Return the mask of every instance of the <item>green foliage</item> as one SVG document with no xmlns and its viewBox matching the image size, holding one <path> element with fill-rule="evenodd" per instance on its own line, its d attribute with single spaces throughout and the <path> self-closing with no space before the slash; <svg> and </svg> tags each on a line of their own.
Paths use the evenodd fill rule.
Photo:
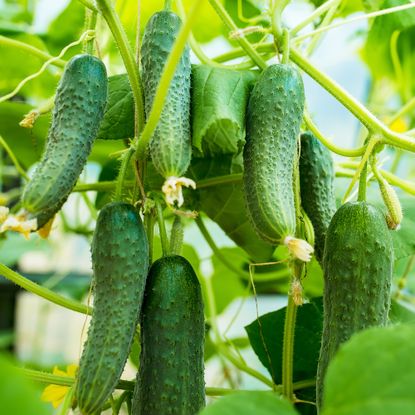
<svg viewBox="0 0 415 415">
<path fill-rule="evenodd" d="M 385 415 L 394 414 L 409 415 L 415 412 L 415 398 L 413 392 L 413 385 L 415 381 L 415 366 L 413 358 L 413 350 L 415 346 L 415 337 L 414 326 L 410 325 L 401 325 L 384 328 L 374 328 L 353 336 L 351 340 L 341 348 L 328 369 L 325 385 L 325 391 L 322 415 L 342 414 L 347 415 Z"/>
</svg>

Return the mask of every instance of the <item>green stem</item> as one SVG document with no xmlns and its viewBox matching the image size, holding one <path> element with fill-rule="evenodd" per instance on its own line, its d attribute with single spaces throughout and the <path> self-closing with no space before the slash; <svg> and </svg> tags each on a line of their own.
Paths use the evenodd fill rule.
<svg viewBox="0 0 415 415">
<path fill-rule="evenodd" d="M 228 269 L 241 277 L 246 280 L 249 276 L 249 273 L 245 272 L 237 267 L 223 255 L 219 248 L 217 246 L 206 227 L 201 217 L 199 216 L 194 220 L 204 238 L 213 252 L 213 253 Z"/>
<path fill-rule="evenodd" d="M 415 108 L 415 97 L 413 97 L 404 105 L 388 120 L 388 124 L 390 125 L 394 122 L 408 113 L 413 111 Z"/>
<path fill-rule="evenodd" d="M 97 21 L 97 12 L 86 8 L 85 13 L 85 30 L 83 31 L 90 30 L 95 30 Z M 94 38 L 90 39 L 85 39 L 83 47 L 83 52 L 92 55 L 94 51 Z"/>
<path fill-rule="evenodd" d="M 358 195 L 358 201 L 366 201 L 367 178 L 367 161 L 361 171 L 359 182 Z"/>
<path fill-rule="evenodd" d="M 141 161 L 146 160 L 147 154 L 147 148 L 156 127 L 162 111 L 163 109 L 165 99 L 168 93 L 170 84 L 175 72 L 176 67 L 182 55 L 189 34 L 195 22 L 199 10 L 203 3 L 203 0 L 195 0 L 185 22 L 182 26 L 177 37 L 163 70 L 153 102 L 151 110 L 144 128 L 136 146 L 136 158 Z"/>
<path fill-rule="evenodd" d="M 172 0 L 165 0 L 164 5 L 164 10 L 170 11 L 172 7 Z"/>
<path fill-rule="evenodd" d="M 8 144 L 0 134 L 0 145 L 3 147 L 10 158 L 15 167 L 18 172 L 25 180 L 29 180 L 29 178 L 27 174 L 18 161 L 16 157 L 11 149 Z"/>
<path fill-rule="evenodd" d="M 292 401 L 294 400 L 293 393 L 293 365 L 294 343 L 295 325 L 297 308 L 291 295 L 288 295 L 288 303 L 286 308 L 284 328 L 283 346 L 282 367 L 282 393 L 288 400 Z"/>
<path fill-rule="evenodd" d="M 98 10 L 92 2 L 88 0 L 77 0 L 87 8 L 93 11 L 98 12 Z"/>
<path fill-rule="evenodd" d="M 267 66 L 266 62 L 265 62 L 253 47 L 249 41 L 244 37 L 238 37 L 235 39 L 246 52 L 256 65 L 261 69 L 265 69 Z M 209 2 L 219 16 L 231 32 L 239 30 L 237 26 L 234 22 L 221 3 L 217 0 L 209 0 Z"/>
<path fill-rule="evenodd" d="M 119 171 L 115 189 L 115 193 L 114 198 L 117 201 L 121 201 L 123 197 L 124 181 L 130 162 L 132 156 L 134 152 L 134 148 L 130 147 L 123 156 L 121 164 Z"/>
<path fill-rule="evenodd" d="M 365 146 L 355 149 L 345 149 L 337 146 L 325 138 L 324 136 L 313 121 L 307 111 L 305 111 L 303 117 L 305 123 L 307 127 L 316 137 L 325 146 L 331 151 L 342 156 L 349 157 L 357 157 L 363 155 L 365 151 Z"/>
<path fill-rule="evenodd" d="M 218 176 L 206 179 L 203 179 L 197 182 L 197 189 L 207 188 L 210 187 L 219 185 L 223 185 L 236 183 L 240 183 L 242 180 L 242 173 L 238 173 L 234 174 L 230 174 L 225 176 Z"/>
<path fill-rule="evenodd" d="M 69 390 L 66 394 L 63 402 L 56 414 L 57 415 L 67 415 L 69 412 L 71 408 L 72 403 L 74 394 L 74 388 L 72 387 L 71 386 Z"/>
<path fill-rule="evenodd" d="M 217 56 L 212 60 L 220 63 L 233 60 L 242 57 L 246 56 L 246 50 L 241 47 L 239 47 L 234 49 Z M 268 43 L 262 43 L 254 45 L 251 45 L 257 53 L 262 52 L 267 52 L 276 53 L 276 47 L 274 42 L 270 42 Z"/>
<path fill-rule="evenodd" d="M 290 46 L 289 41 L 290 37 L 289 33 L 287 29 L 283 29 L 282 36 L 282 58 L 281 62 L 284 64 L 288 64 L 289 62 L 289 50 Z"/>
<path fill-rule="evenodd" d="M 39 49 L 33 46 L 20 41 L 3 36 L 0 35 L 0 45 L 10 46 L 21 50 L 35 56 L 39 58 L 43 61 L 48 61 L 55 58 L 46 52 Z M 53 65 L 63 68 L 67 63 L 61 59 L 57 59 L 52 62 Z"/>
<path fill-rule="evenodd" d="M 180 255 L 182 247 L 184 234 L 183 229 L 183 227 L 180 216 L 176 215 L 174 219 L 171 231 L 170 244 L 170 248 L 169 250 L 171 255 Z"/>
<path fill-rule="evenodd" d="M 76 301 L 66 298 L 54 292 L 35 283 L 12 270 L 5 265 L 0 263 L 0 274 L 17 285 L 23 288 L 28 291 L 33 293 L 51 302 L 71 310 L 81 313 L 90 315 L 93 309 L 85 305 Z"/>
<path fill-rule="evenodd" d="M 160 202 L 156 202 L 157 218 L 158 225 L 159 229 L 159 233 L 162 247 L 162 252 L 163 256 L 165 256 L 169 255 L 169 243 L 165 226 L 165 223 L 163 213 L 163 208 Z"/>
<path fill-rule="evenodd" d="M 126 69 L 134 98 L 135 108 L 135 124 L 137 131 L 136 137 L 144 126 L 145 121 L 143 97 L 143 93 L 141 85 L 141 81 L 138 67 L 136 63 L 134 54 L 127 37 L 126 33 L 116 12 L 110 0 L 96 0 L 97 7 L 107 23 L 112 33 L 118 47 Z"/>
</svg>

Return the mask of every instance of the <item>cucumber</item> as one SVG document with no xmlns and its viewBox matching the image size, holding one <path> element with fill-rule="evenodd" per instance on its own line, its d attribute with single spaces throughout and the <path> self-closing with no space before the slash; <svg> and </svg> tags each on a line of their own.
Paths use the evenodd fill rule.
<svg viewBox="0 0 415 415">
<path fill-rule="evenodd" d="M 204 349 L 204 321 L 203 304 L 200 284 L 189 262 L 181 256 L 165 256 L 154 263 L 150 270 L 147 282 L 141 320 L 141 355 L 136 387 L 134 393 L 132 411 L 133 415 L 163 415 L 167 414 L 196 415 L 205 404 L 204 367 L 203 353 Z"/>
<path fill-rule="evenodd" d="M 294 168 L 296 163 L 298 138 L 304 105 L 304 89 L 302 79 L 298 71 L 291 66 L 285 64 L 271 65 L 262 73 L 250 96 L 247 111 L 247 136 L 243 154 L 244 164 L 243 182 L 249 217 L 258 235 L 266 241 L 274 245 L 283 243 L 289 245 L 296 231 L 296 216 L 294 200 L 293 181 Z M 310 251 L 312 247 L 306 247 Z"/>
<path fill-rule="evenodd" d="M 186 171 L 190 163 L 192 150 L 190 132 L 190 84 L 191 68 L 189 54 L 189 49 L 187 45 L 177 66 L 166 97 L 161 115 L 149 145 L 151 158 L 158 172 L 165 178 L 182 176 Z M 142 76 L 146 116 L 148 117 L 151 110 L 158 85 L 165 65 L 181 25 L 181 20 L 177 15 L 169 11 L 164 10 L 156 13 L 151 17 L 145 29 L 141 50 Z"/>
<path fill-rule="evenodd" d="M 307 132 L 301 135 L 301 153 L 299 166 L 300 176 L 301 202 L 303 208 L 310 219 L 313 225 L 315 233 L 315 256 L 319 263 L 322 264 L 324 249 L 325 237 L 330 221 L 336 210 L 336 202 L 333 183 L 334 177 L 334 170 L 332 157 L 330 152 L 311 132 Z"/>
<path fill-rule="evenodd" d="M 339 208 L 332 219 L 327 232 L 323 263 L 325 285 L 324 290 L 324 316 L 322 341 L 317 374 L 317 403 L 321 406 L 324 378 L 328 364 L 341 344 L 346 341 L 356 332 L 372 326 L 382 326 L 387 323 L 390 300 L 390 293 L 393 265 L 393 249 L 392 240 L 383 213 L 375 207 L 365 202 L 349 202 Z"/>
<path fill-rule="evenodd" d="M 107 76 L 104 64 L 97 58 L 86 54 L 74 56 L 66 66 L 56 92 L 55 105 L 52 116 L 52 123 L 48 133 L 48 137 L 46 147 L 38 166 L 24 190 L 22 197 L 22 206 L 27 212 L 30 219 L 36 218 L 39 229 L 57 213 L 67 199 L 86 163 L 103 116 L 107 98 Z"/>
<path fill-rule="evenodd" d="M 75 388 L 75 399 L 82 415 L 94 414 L 101 409 L 113 391 L 121 375 L 130 350 L 141 308 L 149 263 L 149 251 L 147 239 L 140 217 L 133 206 L 126 203 L 117 202 L 106 205 L 100 212 L 92 242 L 92 262 L 94 274 L 94 306 L 91 322 L 81 358 Z"/>
</svg>

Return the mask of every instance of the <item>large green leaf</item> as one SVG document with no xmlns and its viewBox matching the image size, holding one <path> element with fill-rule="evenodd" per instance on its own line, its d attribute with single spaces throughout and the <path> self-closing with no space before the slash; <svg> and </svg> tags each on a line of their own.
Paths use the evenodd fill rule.
<svg viewBox="0 0 415 415">
<path fill-rule="evenodd" d="M 205 65 L 194 65 L 192 72 L 192 110 L 193 146 L 205 155 L 240 153 L 245 142 L 245 111 L 250 89 L 256 77 L 252 71 L 237 71 L 219 68 L 215 68 Z"/>
<path fill-rule="evenodd" d="M 119 139 L 134 138 L 134 102 L 132 92 L 127 74 L 122 74 L 109 77 L 108 90 L 108 99 L 105 111 L 104 117 L 101 123 L 100 129 L 97 136 L 98 139 Z"/>
<path fill-rule="evenodd" d="M 239 183 L 219 185 L 204 188 L 197 191 L 199 197 L 200 209 L 206 213 L 212 220 L 216 222 L 235 243 L 246 251 L 251 256 L 253 260 L 261 262 L 269 260 L 274 250 L 274 247 L 259 239 L 248 219 L 244 197 L 242 182 L 237 182 Z M 240 160 L 236 161 L 230 156 L 223 156 L 210 159 L 196 159 L 194 158 L 188 172 L 196 181 L 208 178 L 242 172 L 242 165 Z"/>
<path fill-rule="evenodd" d="M 319 355 L 323 316 L 323 307 L 321 298 L 317 298 L 306 304 L 298 308 L 295 333 L 293 377 L 294 381 L 299 381 L 307 379 L 314 378 L 317 370 L 317 361 Z M 245 327 L 253 349 L 262 363 L 267 369 L 273 378 L 275 383 L 278 384 L 282 382 L 282 355 L 284 324 L 286 308 L 263 315 L 258 320 L 254 320 L 251 324 Z"/>
<path fill-rule="evenodd" d="M 406 415 L 413 415 L 415 411 L 415 395 L 414 391 L 415 377 L 415 361 L 414 357 L 415 341 L 415 332 L 413 324 L 380 328 L 375 328 L 359 333 L 352 337 L 350 341 L 343 345 L 329 366 L 325 381 L 325 389 L 322 415 L 389 415 L 393 414 Z"/>
<path fill-rule="evenodd" d="M 255 391 L 242 391 L 223 397 L 216 402 L 208 406 L 200 412 L 200 415 L 284 415 L 294 415 L 298 414 L 291 404 L 276 394 L 271 392 Z"/>
</svg>

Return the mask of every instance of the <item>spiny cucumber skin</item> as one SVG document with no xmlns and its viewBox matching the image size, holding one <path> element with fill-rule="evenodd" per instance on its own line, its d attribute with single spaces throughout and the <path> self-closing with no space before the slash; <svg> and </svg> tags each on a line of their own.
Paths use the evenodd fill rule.
<svg viewBox="0 0 415 415">
<path fill-rule="evenodd" d="M 348 340 L 354 333 L 372 326 L 382 326 L 387 324 L 390 301 L 390 293 L 393 268 L 393 243 L 383 213 L 373 206 L 364 202 L 349 202 L 339 208 L 333 217 L 327 232 L 324 256 L 324 316 L 322 341 L 317 374 L 317 403 L 321 408 L 324 377 L 329 363 L 341 344 Z"/>
<path fill-rule="evenodd" d="M 178 64 L 170 84 L 168 93 L 164 103 L 163 109 L 156 128 L 149 145 L 152 160 L 159 173 L 165 178 L 172 176 L 179 177 L 185 173 L 191 160 L 190 109 L 190 85 L 191 69 L 188 45 L 186 46 Z M 160 79 L 165 65 L 181 25 L 180 17 L 169 11 L 162 11 L 154 14 L 149 21 L 146 27 L 141 50 L 142 76 L 145 101 L 146 116 L 149 116 Z"/>
<path fill-rule="evenodd" d="M 85 165 L 103 116 L 107 98 L 107 76 L 105 66 L 100 60 L 93 56 L 84 54 L 73 57 L 67 64 L 57 89 L 54 108 L 45 151 L 33 176 L 25 188 L 22 198 L 22 205 L 32 218 L 37 218 L 39 229 L 57 213 L 68 197 Z"/>
<path fill-rule="evenodd" d="M 137 383 L 133 399 L 133 415 L 195 415 L 205 406 L 204 363 L 203 355 L 204 345 L 204 320 L 203 305 L 200 284 L 190 264 L 182 256 L 168 256 L 157 260 L 152 266 L 148 277 L 142 313 L 141 326 L 142 339 L 139 371 L 137 375 Z"/>
<path fill-rule="evenodd" d="M 296 221 L 293 187 L 293 177 L 297 148 L 297 143 L 304 106 L 304 89 L 302 79 L 298 71 L 289 65 L 279 64 L 268 67 L 261 75 L 250 96 L 247 112 L 247 136 L 243 154 L 244 160 L 244 173 L 243 177 L 245 194 L 249 216 L 258 235 L 263 239 L 273 244 L 281 243 L 287 235 L 295 235 Z"/>
<path fill-rule="evenodd" d="M 322 264 L 324 249 L 325 237 L 330 221 L 336 210 L 336 202 L 333 183 L 334 179 L 334 170 L 332 157 L 330 151 L 313 135 L 309 132 L 301 134 L 301 153 L 299 166 L 300 176 L 301 203 L 305 211 L 309 217 L 313 225 L 315 233 L 315 256 L 319 263 Z"/>
<path fill-rule="evenodd" d="M 75 398 L 82 414 L 90 415 L 101 409 L 113 391 L 121 375 L 130 350 L 141 308 L 148 269 L 149 254 L 147 238 L 140 217 L 131 204 L 116 202 L 107 205 L 100 211 L 92 243 L 92 260 L 94 275 L 94 298 L 92 318 L 80 363 L 75 392 Z"/>
</svg>

